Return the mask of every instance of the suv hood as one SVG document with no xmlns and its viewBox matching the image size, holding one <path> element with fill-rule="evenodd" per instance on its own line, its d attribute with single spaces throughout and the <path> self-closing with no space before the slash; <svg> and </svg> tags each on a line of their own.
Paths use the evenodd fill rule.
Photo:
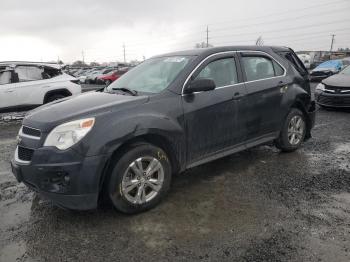
<svg viewBox="0 0 350 262">
<path fill-rule="evenodd" d="M 91 116 L 97 116 L 97 115 L 120 110 L 127 107 L 131 107 L 137 105 L 147 102 L 149 98 L 148 96 L 133 96 L 114 94 L 99 92 L 88 92 L 74 97 L 70 97 L 47 104 L 29 112 L 25 117 L 22 124 L 39 129 L 45 132 L 60 124 L 68 121 Z"/>
<path fill-rule="evenodd" d="M 325 85 L 340 87 L 350 87 L 350 76 L 341 73 L 334 75 L 330 77 L 329 77 L 322 81 Z"/>
</svg>

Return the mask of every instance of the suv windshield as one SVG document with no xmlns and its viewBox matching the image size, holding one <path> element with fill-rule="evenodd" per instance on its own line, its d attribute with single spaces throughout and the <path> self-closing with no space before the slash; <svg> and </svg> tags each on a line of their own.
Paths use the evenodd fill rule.
<svg viewBox="0 0 350 262">
<path fill-rule="evenodd" d="M 139 92 L 152 93 L 158 93 L 164 90 L 171 84 L 192 58 L 191 56 L 175 56 L 171 57 L 164 57 L 152 58 L 144 62 L 130 71 L 125 74 L 120 78 L 114 82 L 107 88 L 107 92 L 111 92 L 115 89 L 126 88 Z"/>
</svg>

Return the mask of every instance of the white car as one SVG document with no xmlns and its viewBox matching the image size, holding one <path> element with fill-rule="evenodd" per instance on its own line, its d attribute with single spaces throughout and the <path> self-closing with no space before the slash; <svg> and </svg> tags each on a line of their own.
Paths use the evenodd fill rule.
<svg viewBox="0 0 350 262">
<path fill-rule="evenodd" d="M 298 54 L 299 59 L 302 61 L 306 69 L 310 69 L 311 65 L 311 56 L 306 54 Z"/>
<path fill-rule="evenodd" d="M 28 110 L 43 104 L 69 96 L 76 95 L 81 93 L 81 86 L 78 84 L 79 80 L 63 72 L 58 64 L 27 62 L 0 62 L 0 112 L 4 112 L 22 110 Z"/>
</svg>

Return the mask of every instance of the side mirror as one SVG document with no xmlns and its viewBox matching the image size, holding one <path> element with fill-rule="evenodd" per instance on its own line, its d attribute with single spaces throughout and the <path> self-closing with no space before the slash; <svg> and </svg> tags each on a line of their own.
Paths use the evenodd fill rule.
<svg viewBox="0 0 350 262">
<path fill-rule="evenodd" d="M 186 94 L 190 94 L 196 92 L 200 92 L 213 90 L 216 88 L 216 84 L 215 83 L 212 79 L 200 78 L 193 81 L 185 88 L 184 93 Z"/>
</svg>

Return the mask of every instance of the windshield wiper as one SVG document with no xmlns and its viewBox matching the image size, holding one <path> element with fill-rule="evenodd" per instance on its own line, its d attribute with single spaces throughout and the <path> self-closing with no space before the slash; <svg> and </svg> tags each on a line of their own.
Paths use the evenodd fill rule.
<svg viewBox="0 0 350 262">
<path fill-rule="evenodd" d="M 112 88 L 112 90 L 118 91 L 118 90 L 131 94 L 133 96 L 135 96 L 139 93 L 135 90 L 132 90 L 128 88 L 124 87 L 120 88 Z"/>
</svg>

